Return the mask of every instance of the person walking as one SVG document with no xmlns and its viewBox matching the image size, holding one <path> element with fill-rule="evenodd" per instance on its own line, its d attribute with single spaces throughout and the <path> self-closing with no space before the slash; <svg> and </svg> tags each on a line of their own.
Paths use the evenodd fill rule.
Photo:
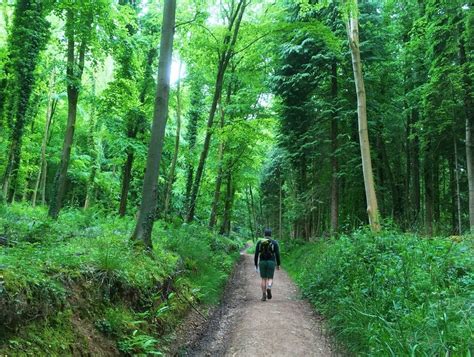
<svg viewBox="0 0 474 357">
<path fill-rule="evenodd" d="M 256 246 L 254 258 L 255 268 L 260 271 L 262 295 L 262 301 L 266 301 L 268 299 L 272 299 L 272 289 L 275 267 L 278 271 L 280 268 L 280 255 L 278 242 L 271 238 L 271 229 L 267 228 L 264 231 L 264 238 L 258 241 Z"/>
</svg>

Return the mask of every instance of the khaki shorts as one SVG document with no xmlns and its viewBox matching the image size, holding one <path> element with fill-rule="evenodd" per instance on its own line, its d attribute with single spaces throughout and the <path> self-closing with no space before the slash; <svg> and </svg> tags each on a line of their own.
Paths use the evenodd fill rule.
<svg viewBox="0 0 474 357">
<path fill-rule="evenodd" d="M 262 279 L 273 279 L 274 275 L 275 267 L 275 261 L 273 260 L 264 260 L 259 262 L 259 265 L 260 275 Z"/>
</svg>

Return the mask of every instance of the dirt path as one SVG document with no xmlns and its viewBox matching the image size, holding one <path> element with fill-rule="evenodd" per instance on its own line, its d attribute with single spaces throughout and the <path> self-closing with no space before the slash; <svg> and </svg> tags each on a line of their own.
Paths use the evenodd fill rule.
<svg viewBox="0 0 474 357">
<path fill-rule="evenodd" d="M 184 355 L 191 356 L 243 356 L 247 357 L 267 355 L 276 356 L 334 356 L 329 343 L 324 336 L 321 325 L 308 303 L 300 298 L 297 288 L 284 271 L 276 271 L 273 289 L 273 299 L 265 302 L 260 301 L 261 293 L 259 286 L 260 279 L 254 268 L 253 257 L 243 253 L 241 261 L 238 265 L 229 283 L 222 305 L 214 312 L 207 326 L 196 341 L 190 345 Z"/>
</svg>

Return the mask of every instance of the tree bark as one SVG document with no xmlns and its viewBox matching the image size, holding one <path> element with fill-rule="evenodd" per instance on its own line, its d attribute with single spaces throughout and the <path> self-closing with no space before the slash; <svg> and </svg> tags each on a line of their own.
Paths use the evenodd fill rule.
<svg viewBox="0 0 474 357">
<path fill-rule="evenodd" d="M 181 130 L 181 103 L 180 84 L 181 68 L 182 64 L 180 61 L 179 70 L 179 76 L 177 84 L 176 98 L 177 100 L 176 117 L 177 123 L 175 143 L 174 152 L 168 179 L 168 184 L 166 189 L 164 209 L 164 216 L 166 217 L 168 214 L 172 193 L 172 189 L 175 178 L 175 172 L 179 150 Z"/>
<path fill-rule="evenodd" d="M 348 35 L 351 52 L 354 77 L 357 95 L 358 111 L 359 136 L 363 170 L 364 181 L 367 204 L 367 211 L 371 228 L 375 232 L 380 231 L 379 215 L 374 182 L 373 178 L 371 158 L 367 123 L 366 100 L 366 95 L 362 70 L 362 65 L 360 56 L 359 41 L 359 34 L 357 0 L 351 0 L 353 7 L 350 12 L 350 18 L 348 26 Z"/>
<path fill-rule="evenodd" d="M 220 55 L 216 79 L 214 93 L 209 115 L 204 143 L 199 162 L 195 175 L 190 198 L 189 209 L 187 217 L 187 222 L 191 222 L 194 218 L 196 206 L 196 202 L 206 160 L 208 155 L 212 133 L 212 129 L 217 106 L 221 96 L 223 85 L 224 76 L 230 60 L 234 54 L 233 50 L 236 42 L 240 26 L 246 6 L 248 5 L 247 0 L 240 0 L 234 12 L 230 14 L 230 21 L 227 32 L 224 39 L 224 50 Z"/>
<path fill-rule="evenodd" d="M 142 192 L 142 200 L 135 229 L 130 239 L 142 241 L 145 247 L 150 250 L 152 249 L 152 242 L 151 237 L 155 215 L 157 200 L 157 189 L 159 173 L 159 169 L 163 148 L 168 110 L 170 79 L 173 45 L 176 5 L 176 0 L 164 0 L 163 22 L 161 35 L 157 85 L 153 121 L 149 146 Z"/>
</svg>

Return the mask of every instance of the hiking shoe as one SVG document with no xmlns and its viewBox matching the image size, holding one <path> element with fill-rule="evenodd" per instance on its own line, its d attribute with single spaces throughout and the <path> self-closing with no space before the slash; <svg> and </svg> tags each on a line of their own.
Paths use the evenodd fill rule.
<svg viewBox="0 0 474 357">
<path fill-rule="evenodd" d="M 266 292 L 267 290 L 267 296 L 269 300 L 273 298 L 272 297 L 271 289 L 267 289 Z"/>
<path fill-rule="evenodd" d="M 266 293 L 263 293 L 261 301 L 266 301 L 267 299 Z"/>
</svg>

